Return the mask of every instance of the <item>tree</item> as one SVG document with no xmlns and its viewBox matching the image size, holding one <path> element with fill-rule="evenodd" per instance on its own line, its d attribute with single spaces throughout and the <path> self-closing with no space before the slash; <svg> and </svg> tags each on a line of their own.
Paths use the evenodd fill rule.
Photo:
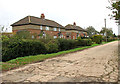
<svg viewBox="0 0 120 84">
<path fill-rule="evenodd" d="M 114 32 L 113 37 L 117 37 L 115 33 Z"/>
<path fill-rule="evenodd" d="M 107 36 L 109 37 L 113 37 L 113 31 L 111 29 L 107 29 Z"/>
<path fill-rule="evenodd" d="M 112 16 L 110 17 L 116 19 L 114 20 L 119 20 L 120 16 L 120 1 L 116 2 L 111 2 L 113 1 L 107 0 L 110 2 L 111 6 L 112 7 L 108 6 L 110 7 L 106 7 L 112 11 L 112 14 L 108 16 Z"/>
<path fill-rule="evenodd" d="M 106 29 L 107 28 L 103 27 L 100 32 L 102 35 L 105 35 Z"/>
<path fill-rule="evenodd" d="M 110 29 L 103 27 L 100 32 L 101 34 L 105 36 L 106 33 L 107 37 L 109 37 L 113 36 L 113 32 L 112 29 L 108 28 Z"/>
<path fill-rule="evenodd" d="M 3 32 L 5 28 L 5 27 L 0 25 L 0 32 Z"/>
<path fill-rule="evenodd" d="M 99 33 L 100 32 L 96 31 L 94 27 L 90 26 L 86 28 L 86 29 L 88 36 L 92 37 L 94 35 Z"/>
</svg>

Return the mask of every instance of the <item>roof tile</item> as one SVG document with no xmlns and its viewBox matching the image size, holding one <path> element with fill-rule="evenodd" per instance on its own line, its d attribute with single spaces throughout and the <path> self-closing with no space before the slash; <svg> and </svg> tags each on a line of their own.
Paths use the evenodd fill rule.
<svg viewBox="0 0 120 84">
<path fill-rule="evenodd" d="M 28 16 L 12 24 L 11 26 L 16 26 L 28 24 L 43 25 L 48 26 L 56 27 L 65 28 L 63 26 L 54 21 L 46 19 L 44 19 L 32 16 Z"/>
</svg>

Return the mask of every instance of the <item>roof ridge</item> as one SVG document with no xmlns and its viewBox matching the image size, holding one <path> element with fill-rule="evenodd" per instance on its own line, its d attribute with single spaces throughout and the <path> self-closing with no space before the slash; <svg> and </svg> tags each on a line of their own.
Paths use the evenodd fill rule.
<svg viewBox="0 0 120 84">
<path fill-rule="evenodd" d="M 12 26 L 15 26 L 28 24 L 41 25 L 51 26 L 56 27 L 64 28 L 64 26 L 63 26 L 57 22 L 53 20 L 48 19 L 44 19 L 44 20 L 39 17 L 33 16 L 27 15 L 29 16 L 24 17 L 26 18 L 21 19 L 18 21 L 12 24 Z"/>
<path fill-rule="evenodd" d="M 73 25 L 69 25 L 73 28 L 74 29 Z"/>
</svg>

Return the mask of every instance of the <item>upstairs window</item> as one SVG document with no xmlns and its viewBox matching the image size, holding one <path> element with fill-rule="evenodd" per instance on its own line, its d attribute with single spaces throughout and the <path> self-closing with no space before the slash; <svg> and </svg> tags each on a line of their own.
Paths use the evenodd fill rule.
<svg viewBox="0 0 120 84">
<path fill-rule="evenodd" d="M 46 26 L 46 30 L 49 30 L 49 28 L 50 27 Z"/>
<path fill-rule="evenodd" d="M 54 31 L 57 31 L 57 28 L 54 28 Z"/>
<path fill-rule="evenodd" d="M 40 26 L 40 30 L 42 30 L 42 26 Z"/>
<path fill-rule="evenodd" d="M 60 27 L 59 30 L 60 32 Z"/>
<path fill-rule="evenodd" d="M 32 40 L 34 37 L 34 35 L 32 35 Z"/>
<path fill-rule="evenodd" d="M 75 39 L 74 35 L 73 38 L 74 39 Z"/>
<path fill-rule="evenodd" d="M 64 37 L 62 34 L 62 39 Z"/>
<path fill-rule="evenodd" d="M 53 38 L 57 38 L 57 36 L 53 36 Z"/>
</svg>

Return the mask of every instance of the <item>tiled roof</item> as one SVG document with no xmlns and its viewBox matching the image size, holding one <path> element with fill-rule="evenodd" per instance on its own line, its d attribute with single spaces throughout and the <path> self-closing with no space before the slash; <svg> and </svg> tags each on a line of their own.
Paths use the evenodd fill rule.
<svg viewBox="0 0 120 84">
<path fill-rule="evenodd" d="M 76 30 L 81 31 L 85 31 L 85 30 L 78 26 L 69 24 L 65 26 L 65 29 L 68 30 Z"/>
<path fill-rule="evenodd" d="M 12 24 L 11 26 L 16 26 L 30 24 L 39 25 L 50 26 L 54 27 L 65 28 L 63 26 L 54 21 L 46 19 L 44 19 L 32 16 L 28 16 Z"/>
</svg>

